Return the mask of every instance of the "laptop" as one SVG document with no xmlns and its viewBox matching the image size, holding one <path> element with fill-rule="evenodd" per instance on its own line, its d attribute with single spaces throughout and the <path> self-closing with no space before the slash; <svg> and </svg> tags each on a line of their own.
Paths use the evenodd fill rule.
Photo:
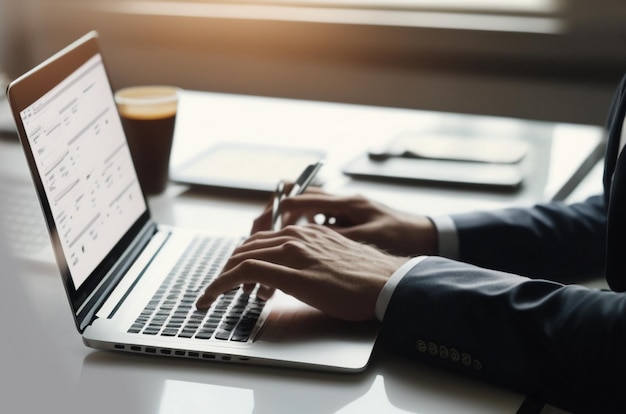
<svg viewBox="0 0 626 414">
<path fill-rule="evenodd" d="M 98 43 L 98 33 L 90 32 L 10 84 L 7 93 L 22 145 L 45 218 L 55 257 L 77 328 L 88 347 L 162 356 L 193 358 L 199 360 L 292 367 L 344 372 L 360 372 L 367 366 L 377 335 L 377 323 L 347 323 L 332 318 L 279 291 L 267 303 L 239 288 L 221 295 L 207 312 L 195 310 L 195 301 L 244 237 L 213 235 L 154 223 L 137 178 Z"/>
</svg>

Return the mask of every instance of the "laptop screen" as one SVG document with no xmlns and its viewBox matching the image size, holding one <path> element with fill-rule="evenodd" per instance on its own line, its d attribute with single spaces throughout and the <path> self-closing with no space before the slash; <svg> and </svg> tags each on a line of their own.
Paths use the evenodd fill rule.
<svg viewBox="0 0 626 414">
<path fill-rule="evenodd" d="M 95 54 L 61 82 L 19 113 L 45 193 L 70 275 L 75 289 L 79 289 L 147 208 L 135 171 L 102 59 L 100 54 Z"/>
</svg>

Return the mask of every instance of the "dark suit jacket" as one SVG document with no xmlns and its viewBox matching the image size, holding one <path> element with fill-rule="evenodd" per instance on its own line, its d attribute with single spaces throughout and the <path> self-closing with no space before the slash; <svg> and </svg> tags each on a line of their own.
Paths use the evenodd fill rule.
<svg viewBox="0 0 626 414">
<path fill-rule="evenodd" d="M 626 76 L 617 90 L 608 119 L 608 142 L 605 161 L 604 194 L 573 205 L 554 203 L 527 208 L 465 214 L 452 216 L 459 234 L 460 262 L 432 256 L 414 267 L 396 288 L 381 327 L 380 342 L 390 349 L 525 392 L 567 409 L 578 412 L 626 412 L 626 292 L 626 238 L 626 155 L 619 156 L 619 142 L 626 109 Z M 604 274 L 612 290 L 593 290 L 572 283 L 588 275 Z"/>
</svg>

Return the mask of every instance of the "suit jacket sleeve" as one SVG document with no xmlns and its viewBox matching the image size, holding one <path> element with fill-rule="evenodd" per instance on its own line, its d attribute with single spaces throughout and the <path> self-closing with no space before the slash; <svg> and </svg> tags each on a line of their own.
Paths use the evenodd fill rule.
<svg viewBox="0 0 626 414">
<path fill-rule="evenodd" d="M 617 87 L 607 118 L 607 132 L 608 142 L 605 156 L 604 185 L 604 195 L 590 198 L 586 202 L 570 205 L 555 203 L 540 205 L 527 209 L 521 208 L 490 212 L 481 212 L 458 215 L 452 217 L 458 232 L 460 260 L 482 266 L 534 277 L 542 277 L 569 282 L 585 277 L 605 274 L 610 285 L 615 290 L 626 290 L 626 258 L 622 248 L 626 239 L 626 219 L 623 213 L 626 208 L 626 159 L 619 156 L 623 121 L 626 114 L 626 75 Z"/>
<path fill-rule="evenodd" d="M 622 412 L 626 406 L 626 310 L 626 295 L 608 291 L 591 290 L 584 287 L 528 278 L 478 267 L 444 258 L 431 257 L 416 265 L 402 280 L 394 292 L 381 326 L 380 341 L 386 348 L 401 353 L 533 394 L 559 406 L 582 412 Z"/>
<path fill-rule="evenodd" d="M 573 205 L 553 203 L 527 208 L 472 213 L 452 216 L 458 233 L 460 261 L 436 257 L 427 258 L 412 268 L 398 284 L 389 302 L 381 327 L 380 341 L 388 348 L 532 394 L 556 405 L 578 412 L 626 412 L 626 293 L 590 289 L 576 285 L 565 285 L 557 281 L 570 281 L 606 270 L 607 281 L 614 290 L 626 290 L 626 257 L 624 248 L 626 237 L 626 156 L 620 145 L 623 121 L 626 114 L 626 76 L 615 94 L 608 121 L 608 142 L 605 160 L 604 194 Z"/>
<path fill-rule="evenodd" d="M 451 216 L 458 231 L 459 244 L 459 260 L 485 267 L 514 273 L 536 278 L 541 277 L 570 282 L 585 277 L 603 275 L 606 251 L 606 211 L 604 197 L 595 195 L 584 202 L 568 205 L 561 203 L 552 203 L 535 206 L 531 208 L 513 208 L 495 211 L 467 213 Z"/>
</svg>

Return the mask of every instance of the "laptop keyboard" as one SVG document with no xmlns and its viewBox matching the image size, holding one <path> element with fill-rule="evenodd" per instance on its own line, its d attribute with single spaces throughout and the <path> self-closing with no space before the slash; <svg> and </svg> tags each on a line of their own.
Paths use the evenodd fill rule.
<svg viewBox="0 0 626 414">
<path fill-rule="evenodd" d="M 196 300 L 208 285 L 219 273 L 234 248 L 241 240 L 228 238 L 209 238 L 197 237 L 190 245 L 169 273 L 155 294 L 128 330 L 129 333 L 210 340 L 245 342 L 249 340 L 263 308 L 265 302 L 254 295 L 245 294 L 241 289 L 232 290 L 220 296 L 208 311 L 198 311 L 195 307 Z"/>
</svg>

